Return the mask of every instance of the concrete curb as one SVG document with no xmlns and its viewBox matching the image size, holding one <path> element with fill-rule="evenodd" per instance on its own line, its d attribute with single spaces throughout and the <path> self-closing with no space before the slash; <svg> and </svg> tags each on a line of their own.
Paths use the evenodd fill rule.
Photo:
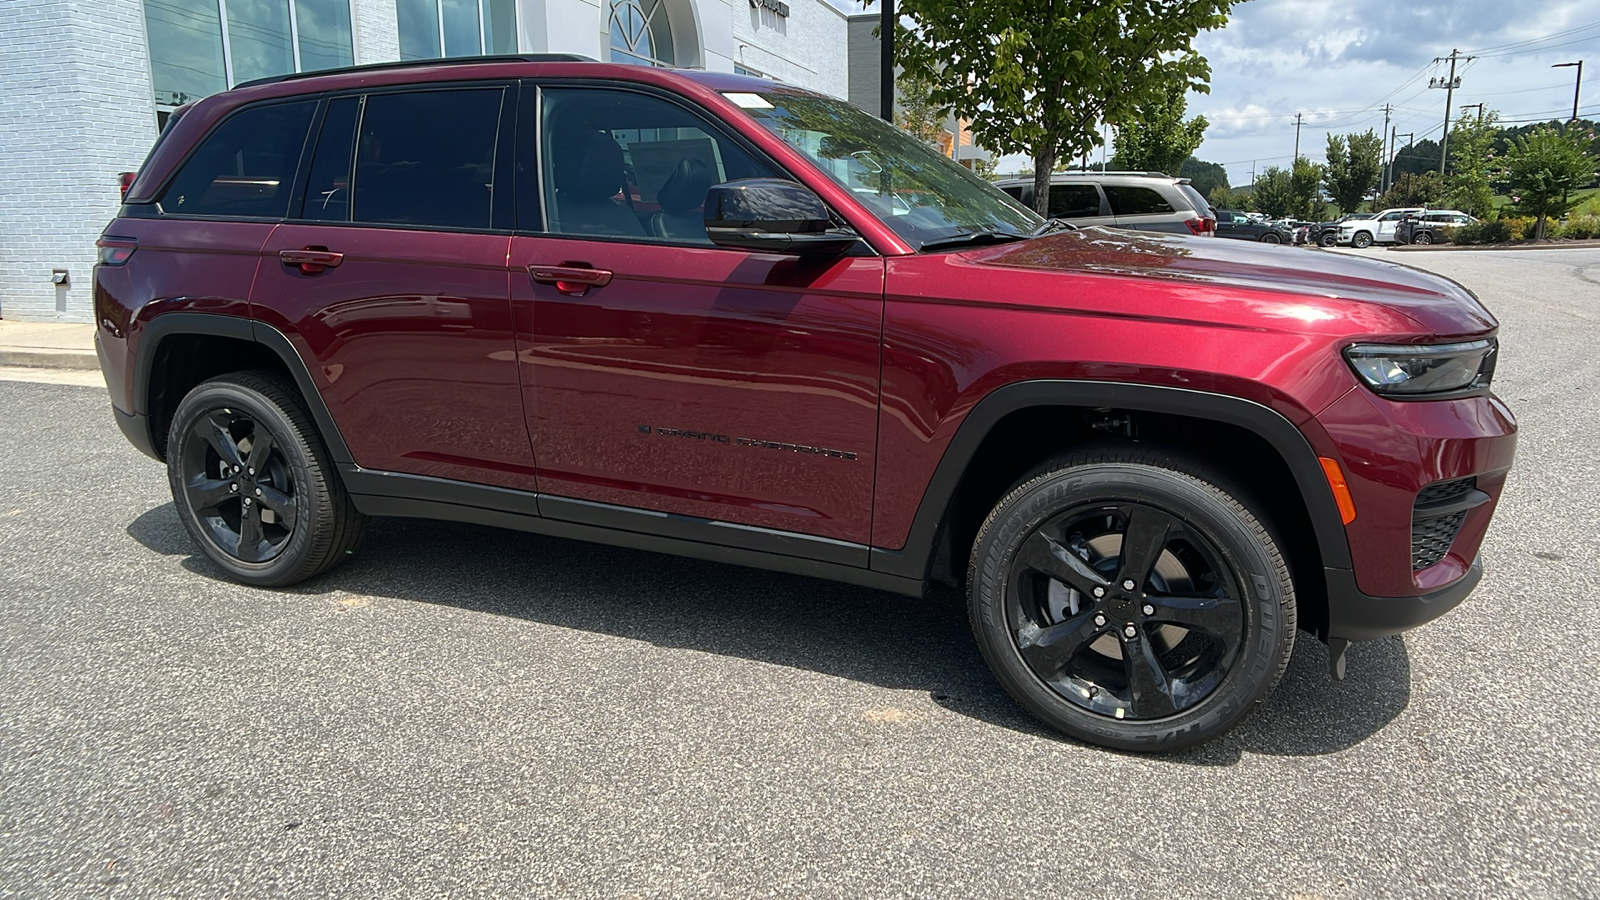
<svg viewBox="0 0 1600 900">
<path fill-rule="evenodd" d="M 1558 241 L 1535 243 L 1517 243 L 1470 245 L 1438 244 L 1422 245 L 1415 244 L 1389 246 L 1388 251 L 1393 252 L 1475 251 L 1500 251 L 1545 250 L 1600 248 L 1600 240 L 1577 240 L 1573 241 Z"/>
<path fill-rule="evenodd" d="M 34 348 L 0 347 L 0 366 L 9 366 L 85 370 L 99 370 L 99 363 L 95 350 L 48 349 Z"/>
</svg>

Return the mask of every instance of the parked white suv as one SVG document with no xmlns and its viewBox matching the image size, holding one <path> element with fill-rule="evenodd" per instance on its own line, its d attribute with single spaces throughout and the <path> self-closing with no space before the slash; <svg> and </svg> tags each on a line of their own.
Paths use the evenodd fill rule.
<svg viewBox="0 0 1600 900">
<path fill-rule="evenodd" d="M 1400 222 L 1408 215 L 1422 212 L 1424 208 L 1416 207 L 1392 208 L 1381 211 L 1375 218 L 1349 221 L 1341 224 L 1337 241 L 1341 245 L 1350 245 L 1357 248 L 1365 248 L 1375 243 L 1391 243 L 1396 242 L 1395 231 Z"/>
</svg>

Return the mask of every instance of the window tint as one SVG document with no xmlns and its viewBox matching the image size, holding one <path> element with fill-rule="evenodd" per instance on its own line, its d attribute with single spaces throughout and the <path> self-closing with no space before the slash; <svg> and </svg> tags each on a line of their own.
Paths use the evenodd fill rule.
<svg viewBox="0 0 1600 900">
<path fill-rule="evenodd" d="M 334 100 L 328 106 L 313 156 L 301 218 L 316 221 L 348 221 L 350 206 L 350 172 L 354 136 L 360 101 L 355 97 L 342 97 Z"/>
<path fill-rule="evenodd" d="M 699 117 L 664 99 L 623 91 L 573 89 L 544 91 L 545 126 L 540 151 L 546 163 L 542 179 L 550 233 L 635 237 L 708 244 L 702 210 L 707 190 L 714 184 L 738 179 L 779 175 Z M 537 196 L 524 192 L 525 208 L 537 209 Z M 521 223 L 537 222 L 536 214 L 522 213 Z"/>
<path fill-rule="evenodd" d="M 179 215 L 284 218 L 293 182 L 316 101 L 306 101 L 248 108 L 229 117 L 207 137 L 174 178 L 160 200 L 164 212 Z"/>
<path fill-rule="evenodd" d="M 1048 202 L 1050 216 L 1054 218 L 1081 218 L 1101 215 L 1101 203 L 1099 191 L 1094 184 L 1051 184 Z"/>
<path fill-rule="evenodd" d="M 1105 189 L 1113 213 L 1118 216 L 1169 213 L 1174 211 L 1172 206 L 1156 191 L 1149 188 L 1133 186 L 1113 186 L 1107 185 Z"/>
<path fill-rule="evenodd" d="M 497 88 L 368 95 L 358 133 L 353 220 L 368 223 L 482 229 L 491 227 L 495 155 L 504 91 Z"/>
<path fill-rule="evenodd" d="M 1010 186 L 1006 187 L 1002 187 L 1001 190 L 1015 199 L 1021 202 L 1023 189 L 1021 186 Z"/>
<path fill-rule="evenodd" d="M 1208 214 L 1211 209 L 1209 202 L 1196 188 L 1189 184 L 1179 184 L 1178 188 L 1180 192 L 1191 204 L 1195 212 L 1203 216 Z"/>
</svg>

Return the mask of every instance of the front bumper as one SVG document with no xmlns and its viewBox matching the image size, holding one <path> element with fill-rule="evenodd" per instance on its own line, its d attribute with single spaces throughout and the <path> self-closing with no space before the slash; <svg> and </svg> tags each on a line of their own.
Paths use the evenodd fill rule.
<svg viewBox="0 0 1600 900">
<path fill-rule="evenodd" d="M 1398 634 L 1438 618 L 1460 604 L 1481 581 L 1483 570 L 1481 559 L 1474 559 L 1460 578 L 1443 588 L 1419 596 L 1397 597 L 1375 597 L 1359 591 L 1352 570 L 1329 568 L 1324 570 L 1329 596 L 1329 617 L 1327 638 L 1351 641 L 1376 639 Z"/>
</svg>

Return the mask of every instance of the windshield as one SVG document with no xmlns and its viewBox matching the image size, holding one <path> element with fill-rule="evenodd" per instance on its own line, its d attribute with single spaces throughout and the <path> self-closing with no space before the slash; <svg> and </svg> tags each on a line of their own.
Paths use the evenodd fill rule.
<svg viewBox="0 0 1600 900">
<path fill-rule="evenodd" d="M 759 123 L 809 158 L 816 166 L 854 194 L 862 204 L 915 247 L 964 234 L 1030 235 L 1045 220 L 962 166 L 904 132 L 842 100 L 783 90 L 725 94 Z"/>
</svg>

